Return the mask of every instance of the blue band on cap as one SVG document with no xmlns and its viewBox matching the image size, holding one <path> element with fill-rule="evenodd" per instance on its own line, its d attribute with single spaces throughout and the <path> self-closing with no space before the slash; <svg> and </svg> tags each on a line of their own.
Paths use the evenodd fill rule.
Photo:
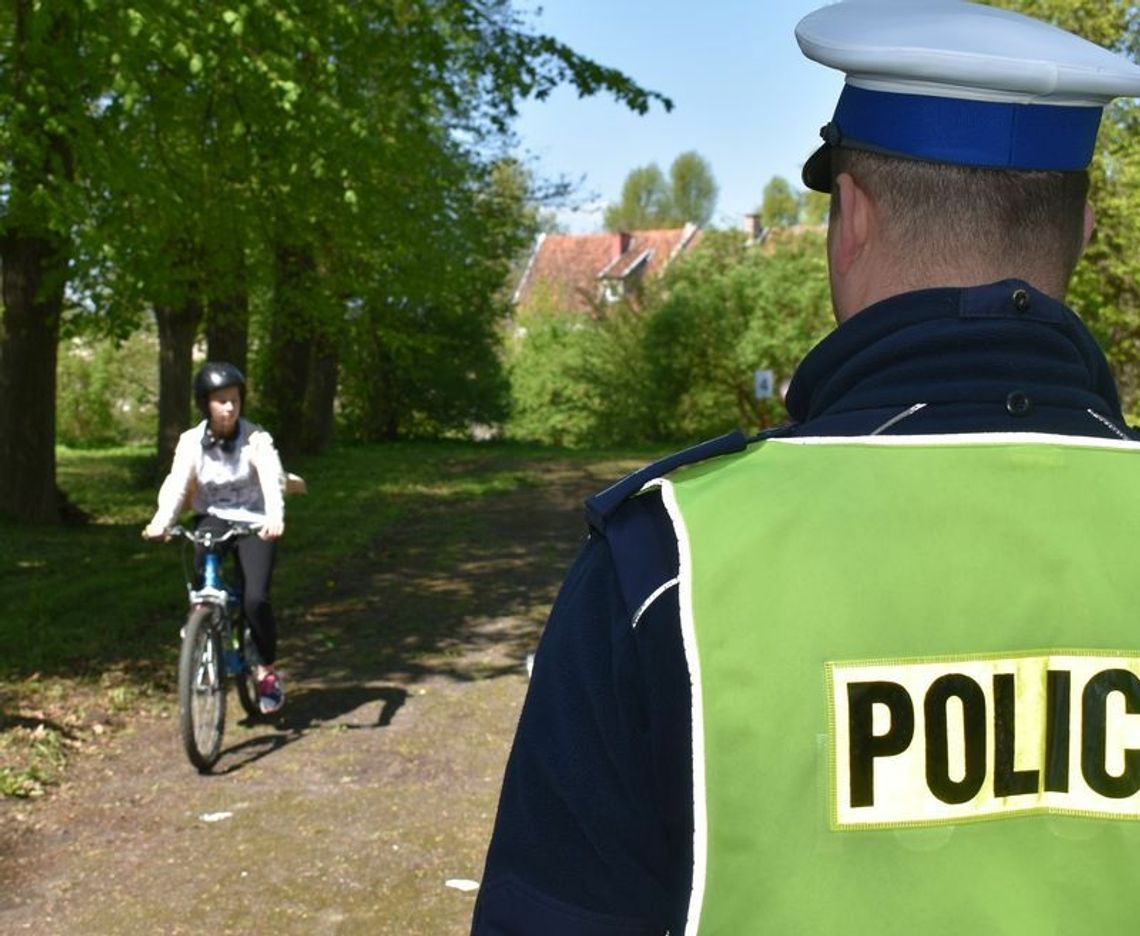
<svg viewBox="0 0 1140 936">
<path fill-rule="evenodd" d="M 848 84 L 843 89 L 832 123 L 838 128 L 840 145 L 869 148 L 911 158 L 975 166 L 1026 170 L 1071 171 L 1087 168 L 1093 153 L 1102 110 L 1099 106 L 1064 106 L 993 102 L 869 90 Z"/>
</svg>

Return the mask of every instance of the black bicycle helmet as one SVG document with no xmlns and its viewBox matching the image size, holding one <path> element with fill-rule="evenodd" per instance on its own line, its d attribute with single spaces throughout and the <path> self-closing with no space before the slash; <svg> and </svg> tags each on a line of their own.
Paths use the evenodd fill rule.
<svg viewBox="0 0 1140 936">
<path fill-rule="evenodd" d="M 226 362 L 207 362 L 195 376 L 193 384 L 194 399 L 202 417 L 209 418 L 208 399 L 211 392 L 230 387 L 238 387 L 243 407 L 245 396 L 245 377 L 236 366 Z"/>
</svg>

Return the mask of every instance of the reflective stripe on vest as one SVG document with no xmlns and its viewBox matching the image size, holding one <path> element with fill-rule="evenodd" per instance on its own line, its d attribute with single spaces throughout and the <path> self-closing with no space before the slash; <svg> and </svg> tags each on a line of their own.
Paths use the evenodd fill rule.
<svg viewBox="0 0 1140 936">
<path fill-rule="evenodd" d="M 659 483 L 678 535 L 682 626 L 693 685 L 695 864 L 688 933 L 1047 933 L 1130 932 L 1140 909 L 1140 615 L 1133 600 L 1140 577 L 1140 445 L 1064 437 L 981 435 L 767 441 L 738 454 L 688 468 Z"/>
</svg>

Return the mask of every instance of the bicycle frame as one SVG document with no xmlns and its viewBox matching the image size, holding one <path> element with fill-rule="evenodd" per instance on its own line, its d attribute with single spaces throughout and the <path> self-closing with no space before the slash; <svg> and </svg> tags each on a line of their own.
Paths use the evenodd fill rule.
<svg viewBox="0 0 1140 936">
<path fill-rule="evenodd" d="M 186 575 L 187 587 L 191 605 L 206 603 L 225 607 L 233 602 L 236 597 L 240 597 L 240 589 L 230 589 L 225 583 L 222 571 L 222 558 L 220 547 L 226 542 L 238 536 L 245 535 L 251 532 L 248 528 L 234 527 L 219 537 L 209 532 L 200 533 L 176 526 L 171 532 L 180 535 L 193 544 L 202 546 L 205 550 L 202 587 L 197 589 L 193 588 L 193 576 Z"/>
<path fill-rule="evenodd" d="M 195 589 L 188 583 L 188 595 L 191 606 L 202 604 L 214 604 L 231 613 L 240 612 L 241 602 L 241 587 L 231 587 L 226 584 L 222 571 L 222 555 L 212 550 L 204 555 L 203 583 L 201 588 Z"/>
<path fill-rule="evenodd" d="M 221 555 L 211 549 L 207 543 L 201 588 L 194 588 L 192 584 L 187 583 L 186 590 L 189 595 L 190 604 L 216 604 L 223 609 L 233 610 L 242 594 L 236 589 L 230 589 L 222 577 L 221 566 Z"/>
<path fill-rule="evenodd" d="M 183 536 L 188 542 L 205 547 L 201 588 L 193 588 L 193 576 L 186 575 L 188 597 L 190 606 L 213 605 L 221 609 L 222 637 L 226 652 L 226 675 L 241 676 L 249 666 L 249 661 L 240 656 L 236 648 L 232 627 L 241 614 L 241 588 L 228 586 L 223 575 L 221 546 L 229 540 L 253 532 L 249 527 L 233 527 L 219 537 L 209 532 L 201 533 L 177 527 L 171 532 Z"/>
<path fill-rule="evenodd" d="M 222 577 L 221 566 L 222 556 L 210 550 L 204 557 L 203 587 L 199 589 L 187 588 L 191 606 L 204 605 L 214 605 L 221 609 L 220 622 L 224 652 L 224 665 L 227 676 L 240 677 L 250 667 L 249 661 L 240 654 L 233 628 L 241 614 L 241 597 L 239 592 L 229 590 Z"/>
</svg>

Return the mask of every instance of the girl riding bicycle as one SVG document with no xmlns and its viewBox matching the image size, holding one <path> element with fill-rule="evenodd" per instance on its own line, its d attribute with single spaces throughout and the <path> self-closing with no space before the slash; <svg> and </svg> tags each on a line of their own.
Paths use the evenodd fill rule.
<svg viewBox="0 0 1140 936">
<path fill-rule="evenodd" d="M 277 629 L 269 598 L 270 581 L 275 560 L 277 539 L 284 533 L 283 467 L 269 432 L 241 417 L 246 381 L 239 368 L 225 362 L 205 363 L 194 379 L 194 398 L 204 420 L 179 436 L 170 472 L 160 488 L 157 511 L 143 533 L 150 538 L 166 538 L 187 500 L 195 515 L 195 528 L 224 532 L 230 520 L 258 525 L 258 536 L 241 537 L 234 546 L 243 582 L 243 605 L 256 648 L 255 671 L 259 709 L 267 715 L 280 710 L 284 700 L 283 682 L 275 670 Z M 196 566 L 201 569 L 202 557 L 200 549 L 196 550 Z"/>
</svg>

